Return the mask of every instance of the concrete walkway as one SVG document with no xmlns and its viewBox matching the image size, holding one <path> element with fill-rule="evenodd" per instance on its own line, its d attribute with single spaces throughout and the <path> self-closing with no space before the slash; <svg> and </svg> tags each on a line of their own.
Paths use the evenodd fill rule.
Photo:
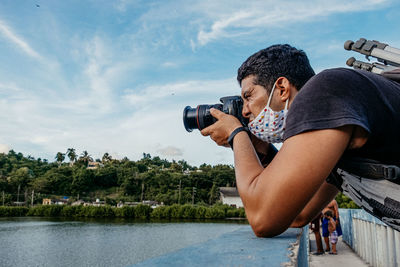
<svg viewBox="0 0 400 267">
<path fill-rule="evenodd" d="M 316 247 L 315 238 L 314 234 L 311 232 L 309 236 L 310 238 L 310 258 L 309 267 L 342 267 L 346 266 L 357 267 L 361 267 L 370 266 L 366 262 L 361 259 L 346 243 L 342 241 L 342 237 L 339 237 L 339 240 L 337 244 L 337 249 L 338 255 L 333 255 L 326 253 L 322 255 L 316 256 L 311 253 L 316 251 Z"/>
</svg>

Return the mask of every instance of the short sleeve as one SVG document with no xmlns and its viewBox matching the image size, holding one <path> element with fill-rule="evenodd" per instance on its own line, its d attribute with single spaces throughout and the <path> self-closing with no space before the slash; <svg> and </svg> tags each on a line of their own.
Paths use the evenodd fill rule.
<svg viewBox="0 0 400 267">
<path fill-rule="evenodd" d="M 293 101 L 289 109 L 284 136 L 284 140 L 290 137 L 310 130 L 329 129 L 335 128 L 346 125 L 357 125 L 362 127 L 368 132 L 370 132 L 370 122 L 368 118 L 368 99 L 370 96 L 359 92 L 361 86 L 368 86 L 365 82 L 359 81 L 363 77 L 358 77 L 357 73 L 344 69 L 334 69 L 324 71 L 315 76 L 307 82 L 299 92 Z"/>
</svg>

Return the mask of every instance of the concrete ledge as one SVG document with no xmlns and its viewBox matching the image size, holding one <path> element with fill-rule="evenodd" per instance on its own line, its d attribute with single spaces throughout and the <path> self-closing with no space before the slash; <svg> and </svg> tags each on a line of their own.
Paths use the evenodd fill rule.
<svg viewBox="0 0 400 267">
<path fill-rule="evenodd" d="M 308 260 L 307 256 L 308 250 L 303 244 L 308 244 L 308 240 L 301 240 L 308 236 L 308 231 L 300 229 L 290 229 L 278 236 L 273 238 L 257 238 L 254 234 L 250 226 L 246 225 L 235 231 L 223 235 L 215 239 L 212 239 L 205 242 L 184 248 L 175 252 L 169 253 L 162 256 L 146 260 L 132 266 L 283 266 L 308 266 Z M 307 263 L 298 263 L 300 255 L 301 252 L 301 258 L 307 258 Z"/>
</svg>

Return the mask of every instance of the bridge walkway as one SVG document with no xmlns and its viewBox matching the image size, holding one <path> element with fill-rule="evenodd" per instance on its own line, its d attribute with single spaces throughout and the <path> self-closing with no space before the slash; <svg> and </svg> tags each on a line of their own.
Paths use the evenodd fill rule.
<svg viewBox="0 0 400 267">
<path fill-rule="evenodd" d="M 338 255 L 333 255 L 326 253 L 322 255 L 313 255 L 310 253 L 309 263 L 309 267 L 342 267 L 346 266 L 357 267 L 365 267 L 370 266 L 366 262 L 361 259 L 352 249 L 352 248 L 345 243 L 342 239 L 342 237 L 340 237 L 337 245 L 337 249 Z M 315 252 L 316 250 L 315 236 L 311 231 L 309 236 L 310 244 L 310 248 L 311 252 Z"/>
</svg>

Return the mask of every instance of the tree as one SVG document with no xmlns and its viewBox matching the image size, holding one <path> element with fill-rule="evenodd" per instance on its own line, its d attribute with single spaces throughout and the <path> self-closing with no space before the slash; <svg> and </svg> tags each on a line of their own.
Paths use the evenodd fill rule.
<svg viewBox="0 0 400 267">
<path fill-rule="evenodd" d="M 94 183 L 94 173 L 90 170 L 89 170 L 82 168 L 78 169 L 73 173 L 73 177 L 71 187 L 72 193 L 77 194 L 77 193 L 86 192 L 90 191 L 93 187 Z"/>
<path fill-rule="evenodd" d="M 68 148 L 66 154 L 69 157 L 70 161 L 70 166 L 72 166 L 76 160 L 77 159 L 77 155 L 74 148 Z"/>
<path fill-rule="evenodd" d="M 10 173 L 9 182 L 11 186 L 12 186 L 14 190 L 20 185 L 21 187 L 21 189 L 23 189 L 27 186 L 30 181 L 32 177 L 32 174 L 30 170 L 26 167 L 22 167 L 15 170 Z"/>
<path fill-rule="evenodd" d="M 102 158 L 102 163 L 106 163 L 111 161 L 112 160 L 112 156 L 110 155 L 108 155 L 110 154 L 106 152 L 106 154 L 105 152 Z"/>
<path fill-rule="evenodd" d="M 218 198 L 218 190 L 219 190 L 217 185 L 214 183 L 209 193 L 209 203 L 210 205 L 214 203 L 215 203 L 215 202 Z"/>
<path fill-rule="evenodd" d="M 42 176 L 38 178 L 33 180 L 31 183 L 32 188 L 37 192 L 45 193 L 58 194 L 69 194 L 71 191 L 71 185 L 73 181 L 73 169 L 66 167 L 61 167 L 59 168 L 53 168 L 48 171 Z"/>
<path fill-rule="evenodd" d="M 60 152 L 58 152 L 55 157 L 56 160 L 58 164 L 58 167 L 60 167 L 62 162 L 63 162 L 65 158 L 65 154 Z"/>
<path fill-rule="evenodd" d="M 86 166 L 88 166 L 88 163 L 92 161 L 93 161 L 93 159 L 89 153 L 86 150 L 82 152 L 81 157 L 80 156 L 78 160 L 84 164 Z"/>
</svg>

